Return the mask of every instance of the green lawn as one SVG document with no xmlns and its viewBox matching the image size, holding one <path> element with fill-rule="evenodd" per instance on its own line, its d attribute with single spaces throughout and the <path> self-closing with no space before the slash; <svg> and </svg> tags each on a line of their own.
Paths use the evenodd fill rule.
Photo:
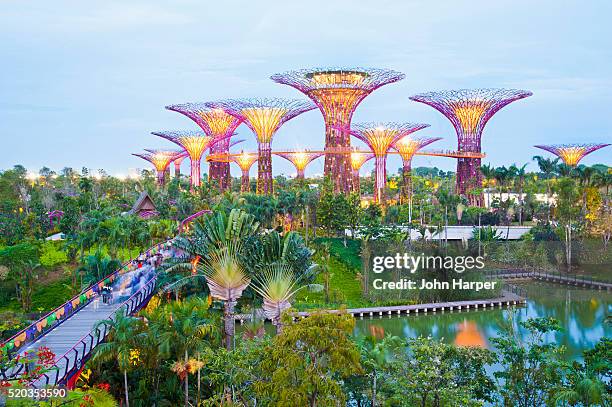
<svg viewBox="0 0 612 407">
<path fill-rule="evenodd" d="M 37 287 L 34 291 L 32 297 L 32 311 L 49 311 L 60 305 L 72 297 L 73 294 L 69 287 L 70 279 L 65 279 L 59 280 Z M 21 311 L 21 304 L 15 299 L 13 299 L 1 306 L 0 311 Z"/>
</svg>

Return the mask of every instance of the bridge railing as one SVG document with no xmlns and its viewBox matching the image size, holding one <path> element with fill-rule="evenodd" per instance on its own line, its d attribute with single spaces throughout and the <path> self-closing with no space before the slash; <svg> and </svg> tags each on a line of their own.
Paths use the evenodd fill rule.
<svg viewBox="0 0 612 407">
<path fill-rule="evenodd" d="M 96 347 L 105 340 L 110 331 L 110 326 L 105 323 L 101 323 L 92 329 L 89 333 L 84 336 L 69 350 L 56 361 L 54 368 L 49 372 L 42 375 L 34 385 L 37 387 L 65 385 L 69 377 L 77 373 L 89 358 Z M 113 313 L 109 315 L 107 319 L 114 320 L 117 312 L 123 312 L 124 315 L 130 315 L 141 309 L 151 296 L 154 290 L 157 277 L 153 276 L 148 282 L 129 298 Z"/>
<path fill-rule="evenodd" d="M 121 267 L 97 282 L 89 286 L 67 301 L 28 326 L 15 334 L 0 345 L 0 353 L 7 355 L 9 359 L 14 357 L 26 345 L 35 341 L 68 319 L 74 314 L 87 305 L 93 300 L 103 286 L 108 285 L 113 282 L 118 275 L 132 270 L 132 264 L 135 259 L 123 263 Z M 170 245 L 171 239 L 153 246 L 144 253 L 148 256 Z"/>
</svg>

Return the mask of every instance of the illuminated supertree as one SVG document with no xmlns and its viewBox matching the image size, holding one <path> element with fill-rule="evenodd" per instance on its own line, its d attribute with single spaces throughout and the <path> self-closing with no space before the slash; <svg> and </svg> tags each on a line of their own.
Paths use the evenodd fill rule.
<svg viewBox="0 0 612 407">
<path fill-rule="evenodd" d="M 240 119 L 231 115 L 220 109 L 211 108 L 207 107 L 205 103 L 186 103 L 166 106 L 166 109 L 178 112 L 190 118 L 209 136 L 216 140 L 216 143 L 211 143 L 210 148 L 210 153 L 229 153 L 230 140 L 235 130 L 241 123 Z M 222 191 L 230 187 L 231 178 L 230 171 L 229 162 L 211 162 L 209 170 L 209 180 L 215 180 Z"/>
<path fill-rule="evenodd" d="M 536 145 L 535 147 L 551 152 L 557 156 L 567 165 L 574 168 L 585 156 L 597 150 L 610 145 L 611 144 L 596 144 L 590 143 L 588 144 L 573 144 L 551 145 Z"/>
<path fill-rule="evenodd" d="M 305 151 L 289 151 L 285 152 L 275 152 L 275 154 L 291 162 L 295 166 L 297 173 L 296 179 L 304 179 L 305 177 L 304 172 L 306 167 L 314 160 L 320 157 L 325 154 L 323 152 Z"/>
<path fill-rule="evenodd" d="M 315 68 L 272 75 L 271 79 L 278 83 L 289 85 L 304 93 L 316 103 L 324 117 L 326 134 L 325 145 L 325 155 L 324 174 L 331 177 L 336 192 L 350 192 L 353 188 L 353 180 L 349 156 L 350 150 L 350 137 L 348 133 L 353 113 L 361 101 L 372 92 L 382 86 L 403 79 L 405 74 L 389 70 L 364 68 Z"/>
<path fill-rule="evenodd" d="M 179 178 L 181 174 L 180 172 L 180 168 L 182 163 L 187 156 L 188 158 L 188 153 L 184 151 L 179 155 L 177 156 L 173 162 L 174 166 L 174 176 L 175 178 Z"/>
<path fill-rule="evenodd" d="M 411 134 L 398 140 L 393 144 L 393 148 L 398 151 L 402 159 L 403 164 L 402 175 L 402 187 L 400 195 L 400 202 L 402 203 L 410 201 L 412 194 L 412 188 L 411 167 L 412 159 L 417 151 L 430 144 L 441 139 L 442 138 L 427 138 L 413 137 Z"/>
<path fill-rule="evenodd" d="M 430 105 L 448 118 L 455 129 L 458 139 L 458 152 L 481 152 L 481 138 L 484 127 L 491 117 L 503 107 L 515 101 L 533 95 L 529 91 L 506 89 L 464 89 L 460 90 L 432 92 L 420 94 L 410 97 L 411 100 Z M 481 187 L 480 158 L 458 158 L 457 169 L 457 193 L 466 195 L 472 205 L 483 206 L 483 194 L 473 194 L 473 190 Z"/>
<path fill-rule="evenodd" d="M 151 132 L 153 134 L 171 141 L 182 147 L 188 154 L 190 158 L 191 172 L 191 183 L 192 187 L 199 187 L 201 178 L 200 171 L 201 158 L 204 152 L 210 145 L 213 140 L 213 138 L 205 133 L 194 131 L 165 131 L 161 132 Z"/>
<path fill-rule="evenodd" d="M 229 156 L 230 160 L 231 160 L 238 165 L 242 172 L 241 181 L 241 192 L 249 192 L 250 188 L 250 177 L 249 175 L 250 169 L 254 163 L 258 158 L 258 154 L 253 152 L 242 152 L 238 154 L 233 154 Z"/>
<path fill-rule="evenodd" d="M 271 194 L 273 190 L 271 151 L 271 142 L 276 131 L 286 122 L 302 113 L 316 108 L 313 104 L 299 100 L 289 100 L 273 98 L 267 99 L 238 99 L 207 103 L 210 108 L 220 108 L 244 122 L 254 133 L 258 142 L 258 171 L 257 194 Z"/>
<path fill-rule="evenodd" d="M 386 162 L 387 154 L 392 145 L 399 139 L 407 136 L 416 131 L 420 130 L 429 126 L 428 124 L 398 123 L 364 123 L 355 125 L 349 130 L 351 134 L 366 143 L 371 149 L 375 156 L 375 202 L 382 202 L 384 199 L 384 191 L 386 184 Z"/>
<path fill-rule="evenodd" d="M 176 157 L 179 152 L 172 150 L 161 150 L 145 149 L 146 153 L 134 154 L 133 155 L 148 161 L 153 165 L 156 171 L 157 177 L 157 181 L 158 185 L 163 186 L 165 183 L 165 173 L 168 168 L 170 164 Z"/>
<path fill-rule="evenodd" d="M 359 172 L 364 163 L 373 158 L 374 154 L 370 152 L 354 150 L 350 152 L 350 162 L 352 170 L 353 186 L 355 192 L 360 195 L 360 177 Z"/>
</svg>

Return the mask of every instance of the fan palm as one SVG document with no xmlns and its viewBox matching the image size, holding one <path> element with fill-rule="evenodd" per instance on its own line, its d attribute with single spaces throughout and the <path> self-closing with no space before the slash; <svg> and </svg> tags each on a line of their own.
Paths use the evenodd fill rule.
<svg viewBox="0 0 612 407">
<path fill-rule="evenodd" d="M 302 287 L 296 287 L 298 280 L 292 271 L 290 266 L 284 263 L 275 263 L 262 270 L 254 279 L 253 289 L 263 297 L 263 310 L 266 316 L 271 319 L 276 328 L 277 333 L 280 333 L 282 329 L 280 318 L 283 311 L 291 307 L 290 301 L 294 296 Z"/>
<path fill-rule="evenodd" d="M 203 265 L 198 265 L 198 269 L 205 277 L 212 297 L 216 298 L 224 302 L 224 319 L 225 345 L 228 350 L 232 349 L 235 329 L 234 311 L 237 301 L 251 282 L 238 258 L 239 246 L 237 243 L 230 243 L 229 245 L 221 247 L 210 253 L 207 259 Z"/>
</svg>

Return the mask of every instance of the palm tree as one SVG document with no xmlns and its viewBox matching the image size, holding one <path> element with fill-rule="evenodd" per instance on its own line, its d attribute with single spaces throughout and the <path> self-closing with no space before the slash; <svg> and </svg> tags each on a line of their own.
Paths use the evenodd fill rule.
<svg viewBox="0 0 612 407">
<path fill-rule="evenodd" d="M 78 271 L 87 273 L 85 283 L 90 284 L 99 281 L 120 267 L 121 263 L 120 261 L 106 256 L 98 249 L 93 255 L 88 255 L 85 259 L 84 265 L 80 267 Z M 81 277 L 81 286 L 83 286 L 83 280 Z"/>
<path fill-rule="evenodd" d="M 372 407 L 379 405 L 377 398 L 378 378 L 381 374 L 395 358 L 396 352 L 402 349 L 402 340 L 396 336 L 387 336 L 379 341 L 373 336 L 363 336 L 357 343 L 361 356 L 361 364 L 368 374 L 372 379 Z"/>
<path fill-rule="evenodd" d="M 205 277 L 212 297 L 219 299 L 224 302 L 224 319 L 225 345 L 228 350 L 232 350 L 235 331 L 234 311 L 237 301 L 250 283 L 250 279 L 246 274 L 239 260 L 239 249 L 237 243 L 231 243 L 226 246 L 221 247 L 210 253 L 206 262 L 202 266 L 198 265 L 198 269 Z"/>
<path fill-rule="evenodd" d="M 175 349 L 178 357 L 184 357 L 184 362 L 177 362 L 184 369 L 188 369 L 190 364 L 189 354 L 202 348 L 202 345 L 218 340 L 218 330 L 217 323 L 208 312 L 208 304 L 206 300 L 199 298 L 174 302 L 162 309 L 162 315 L 156 317 L 151 325 L 151 329 L 159 340 L 159 349 L 162 354 L 170 356 Z M 185 381 L 184 385 L 185 397 L 185 406 L 189 405 L 189 372 L 185 370 Z"/>
<path fill-rule="evenodd" d="M 525 181 L 526 172 L 526 168 L 527 164 L 525 164 L 518 168 L 514 163 L 510 168 L 510 172 L 512 173 L 515 180 L 516 191 L 518 195 L 519 211 L 519 223 L 522 227 L 523 221 L 523 206 L 524 202 L 523 197 L 523 189 Z"/>
<path fill-rule="evenodd" d="M 129 316 L 125 316 L 122 309 L 117 311 L 113 318 L 100 321 L 95 325 L 94 330 L 103 325 L 109 326 L 111 330 L 105 341 L 96 347 L 93 360 L 99 362 L 116 361 L 121 371 L 123 372 L 126 407 L 129 407 L 129 395 L 127 373 L 130 367 L 130 354 L 133 349 L 137 349 L 141 341 L 144 337 L 142 330 L 142 324 L 139 319 Z"/>
<path fill-rule="evenodd" d="M 263 309 L 266 316 L 271 319 L 272 323 L 276 328 L 277 335 L 282 331 L 281 316 L 282 312 L 291 307 L 290 301 L 299 290 L 305 287 L 297 287 L 298 280 L 292 270 L 290 266 L 284 263 L 276 263 L 267 267 L 254 277 L 253 289 L 263 297 Z"/>
<path fill-rule="evenodd" d="M 491 182 L 495 180 L 495 168 L 488 164 L 485 164 L 480 167 L 481 172 L 484 178 L 485 182 L 487 186 L 487 199 L 489 207 L 491 205 L 490 194 L 490 186 Z"/>
<path fill-rule="evenodd" d="M 557 165 L 559 161 L 559 158 L 551 159 L 537 155 L 532 158 L 537 161 L 538 166 L 540 170 L 544 175 L 546 180 L 547 194 L 547 203 L 549 207 L 548 215 L 548 221 L 550 221 L 551 211 L 551 207 L 550 203 L 551 199 L 551 185 L 550 180 L 557 170 Z"/>
<path fill-rule="evenodd" d="M 510 174 L 508 170 L 505 166 L 502 166 L 495 169 L 495 175 L 494 175 L 496 182 L 498 185 L 499 200 L 501 203 L 502 199 L 502 195 L 503 189 L 510 177 Z"/>
</svg>

